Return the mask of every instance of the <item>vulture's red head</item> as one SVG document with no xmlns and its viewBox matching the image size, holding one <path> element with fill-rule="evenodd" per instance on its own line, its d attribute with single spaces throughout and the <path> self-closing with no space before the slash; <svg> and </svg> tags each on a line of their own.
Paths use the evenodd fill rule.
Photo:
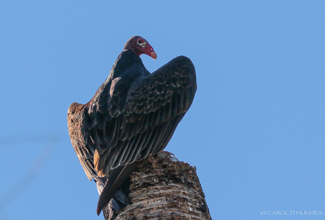
<svg viewBox="0 0 325 220">
<path fill-rule="evenodd" d="M 157 57 L 157 55 L 149 43 L 143 38 L 139 36 L 133 36 L 133 37 L 129 39 L 126 43 L 124 47 L 124 50 L 132 50 L 133 52 L 139 56 L 142 54 L 146 54 L 151 57 L 155 60 Z"/>
</svg>

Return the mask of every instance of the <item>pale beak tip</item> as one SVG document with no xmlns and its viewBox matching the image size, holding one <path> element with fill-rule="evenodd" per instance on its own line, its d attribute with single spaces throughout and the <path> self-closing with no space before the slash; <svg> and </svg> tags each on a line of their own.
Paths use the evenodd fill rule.
<svg viewBox="0 0 325 220">
<path fill-rule="evenodd" d="M 153 50 L 150 54 L 150 55 L 155 61 L 157 59 L 157 55 Z"/>
</svg>

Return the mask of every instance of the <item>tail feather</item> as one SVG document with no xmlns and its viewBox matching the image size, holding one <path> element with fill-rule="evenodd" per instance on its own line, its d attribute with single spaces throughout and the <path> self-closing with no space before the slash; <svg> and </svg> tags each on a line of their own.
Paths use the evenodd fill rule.
<svg viewBox="0 0 325 220">
<path fill-rule="evenodd" d="M 119 167 L 111 171 L 109 175 L 105 185 L 101 192 L 98 203 L 97 208 L 97 215 L 99 215 L 103 209 L 111 200 L 115 194 L 122 185 L 127 179 L 137 166 L 136 162 L 134 163 Z M 119 199 L 127 199 L 122 197 Z M 117 195 L 117 197 L 120 197 L 120 196 Z"/>
</svg>

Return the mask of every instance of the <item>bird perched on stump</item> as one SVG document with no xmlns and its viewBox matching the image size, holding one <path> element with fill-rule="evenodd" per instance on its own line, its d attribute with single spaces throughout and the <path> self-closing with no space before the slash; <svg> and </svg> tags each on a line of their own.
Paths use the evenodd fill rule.
<svg viewBox="0 0 325 220">
<path fill-rule="evenodd" d="M 101 182 L 103 186 L 100 190 L 100 196 L 97 209 L 98 215 L 114 196 L 135 168 L 138 162 L 153 154 L 160 152 L 165 148 L 172 136 L 177 126 L 191 105 L 197 88 L 195 69 L 190 59 L 184 56 L 178 56 L 151 74 L 143 65 L 140 55 L 145 54 L 156 60 L 157 55 L 147 40 L 139 36 L 134 36 L 127 41 L 122 52 L 118 57 L 111 70 L 108 77 L 89 102 L 83 105 L 75 102 L 71 104 L 68 110 L 68 130 L 73 147 L 89 180 L 94 180 L 97 184 Z"/>
</svg>

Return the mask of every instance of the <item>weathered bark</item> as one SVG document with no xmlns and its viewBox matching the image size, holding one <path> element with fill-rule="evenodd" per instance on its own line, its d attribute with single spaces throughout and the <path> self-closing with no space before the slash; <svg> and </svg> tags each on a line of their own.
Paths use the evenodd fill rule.
<svg viewBox="0 0 325 220">
<path fill-rule="evenodd" d="M 180 162 L 171 154 L 167 152 L 162 152 L 141 162 L 131 176 L 130 185 L 129 198 L 131 203 L 123 209 L 115 213 L 112 219 L 120 220 L 165 219 L 185 219 L 210 220 L 211 218 L 202 188 L 196 173 L 196 168 L 184 162 Z"/>
</svg>

